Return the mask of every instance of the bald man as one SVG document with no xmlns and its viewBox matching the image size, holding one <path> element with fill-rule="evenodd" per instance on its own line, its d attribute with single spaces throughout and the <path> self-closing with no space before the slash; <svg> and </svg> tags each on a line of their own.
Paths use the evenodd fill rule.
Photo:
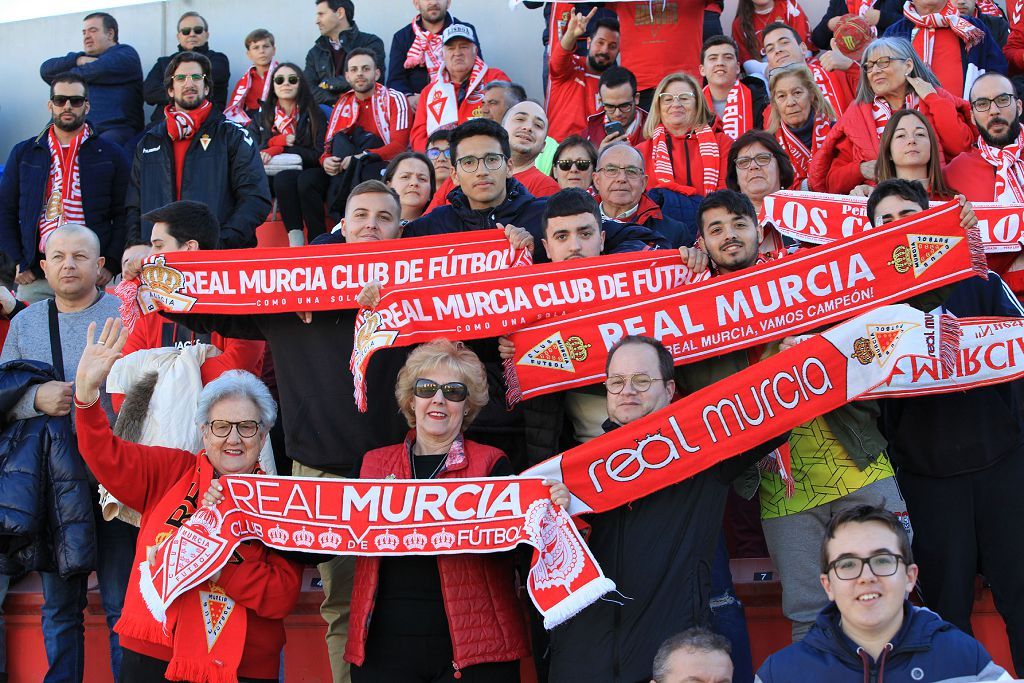
<svg viewBox="0 0 1024 683">
<path fill-rule="evenodd" d="M 525 100 L 508 108 L 501 123 L 508 134 L 512 153 L 509 164 L 514 176 L 522 183 L 537 197 L 547 197 L 559 191 L 559 186 L 551 177 L 541 172 L 534 163 L 544 150 L 547 138 L 548 118 L 544 108 L 538 103 L 532 100 Z"/>
<path fill-rule="evenodd" d="M 96 234 L 87 227 L 76 224 L 66 224 L 51 232 L 45 246 L 45 258 L 40 262 L 47 281 L 54 292 L 54 299 L 33 303 L 11 320 L 9 332 L 0 355 L 0 363 L 19 359 L 38 361 L 53 365 L 49 320 L 51 305 L 56 307 L 62 362 L 53 380 L 29 386 L 7 414 L 8 422 L 47 415 L 53 417 L 66 416 L 71 412 L 73 391 L 70 379 L 75 377 L 79 360 L 84 350 L 88 325 L 95 322 L 100 328 L 108 318 L 119 319 L 119 300 L 97 288 L 104 262 Z M 49 668 L 48 680 L 81 680 L 84 658 L 84 628 L 83 613 L 86 603 L 87 577 L 84 573 L 65 579 L 55 572 L 41 573 L 44 597 L 42 627 Z M 101 519 L 96 487 L 83 480 L 76 484 L 87 489 L 82 493 L 87 503 L 91 497 L 97 539 L 95 561 L 103 605 L 110 631 L 111 663 L 115 681 L 118 677 L 121 655 L 118 638 L 112 629 L 120 616 L 133 558 L 137 529 L 118 520 L 107 522 Z M 109 395 L 103 390 L 99 399 L 112 425 L 114 416 Z M 75 497 L 73 492 L 63 491 L 60 500 Z M 60 530 L 50 527 L 45 532 L 55 537 Z M 4 491 L 0 497 L 11 496 L 15 492 Z"/>
</svg>

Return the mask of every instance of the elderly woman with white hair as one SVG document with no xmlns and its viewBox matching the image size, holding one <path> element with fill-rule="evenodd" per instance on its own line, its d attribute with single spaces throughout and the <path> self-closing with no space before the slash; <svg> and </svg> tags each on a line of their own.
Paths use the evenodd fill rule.
<svg viewBox="0 0 1024 683">
<path fill-rule="evenodd" d="M 352 683 L 384 681 L 430 682 L 460 679 L 461 683 L 497 683 L 519 681 L 519 661 L 530 653 L 522 606 L 516 596 L 512 559 L 509 554 L 462 554 L 437 556 L 357 557 L 345 659 L 352 664 Z M 362 462 L 358 476 L 369 479 L 447 479 L 513 475 L 508 458 L 501 450 L 465 439 L 463 432 L 489 400 L 485 368 L 474 352 L 461 343 L 438 339 L 414 349 L 399 374 L 394 395 L 411 428 L 404 442 L 368 452 Z M 551 488 L 551 501 L 563 506 L 569 503 L 568 489 L 561 483 L 543 482 Z"/>
<path fill-rule="evenodd" d="M 971 146 L 977 136 L 969 103 L 941 87 L 932 70 L 921 61 L 908 41 L 902 38 L 884 37 L 870 43 L 862 55 L 860 84 L 856 98 L 833 126 L 823 146 L 815 154 L 811 164 L 809 180 L 811 190 L 845 195 L 858 185 L 877 182 L 876 165 L 881 134 L 893 113 L 904 108 L 915 109 L 923 113 L 936 132 L 944 159 L 948 161 Z"/>
<path fill-rule="evenodd" d="M 89 325 L 86 346 L 77 369 L 75 395 L 78 447 L 86 463 L 100 482 L 121 501 L 142 513 L 133 569 L 120 620 L 115 628 L 124 652 L 119 682 L 238 680 L 251 683 L 277 681 L 285 633 L 283 620 L 292 610 L 299 594 L 301 567 L 259 542 L 241 544 L 222 571 L 178 598 L 167 610 L 166 623 L 158 622 L 147 607 L 140 589 L 140 564 L 149 561 L 150 550 L 174 533 L 201 506 L 200 496 L 222 475 L 259 474 L 258 455 L 276 418 L 277 406 L 265 385 L 247 371 L 230 370 L 205 386 L 198 399 L 197 423 L 205 447 L 197 455 L 183 450 L 134 444 L 115 437 L 98 400 L 101 388 L 127 339 L 127 332 L 109 318 L 94 343 L 96 324 Z"/>
</svg>

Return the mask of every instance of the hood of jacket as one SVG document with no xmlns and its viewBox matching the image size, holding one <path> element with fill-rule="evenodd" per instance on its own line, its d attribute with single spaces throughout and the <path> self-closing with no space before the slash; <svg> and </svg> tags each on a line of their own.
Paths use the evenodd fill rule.
<svg viewBox="0 0 1024 683">
<path fill-rule="evenodd" d="M 889 656 L 890 660 L 899 655 L 930 650 L 935 634 L 955 628 L 930 610 L 913 606 L 909 601 L 905 599 L 903 607 L 903 623 L 891 642 L 893 649 Z M 858 647 L 842 630 L 840 624 L 840 614 L 837 605 L 833 602 L 819 613 L 814 626 L 804 639 L 805 645 L 823 653 L 831 654 L 857 668 L 862 666 L 862 660 L 857 652 Z"/>
<path fill-rule="evenodd" d="M 457 187 L 448 194 L 448 200 L 457 216 L 473 227 L 488 226 L 492 223 L 511 223 L 518 226 L 516 219 L 527 206 L 536 200 L 521 182 L 514 178 L 509 178 L 506 182 L 506 196 L 503 202 L 495 207 L 482 210 L 476 210 L 471 208 L 467 197 L 461 187 Z"/>
</svg>

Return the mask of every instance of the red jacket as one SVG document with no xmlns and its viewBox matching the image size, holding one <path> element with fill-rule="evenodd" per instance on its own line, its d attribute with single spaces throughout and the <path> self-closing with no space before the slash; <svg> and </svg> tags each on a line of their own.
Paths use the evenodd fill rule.
<svg viewBox="0 0 1024 683">
<path fill-rule="evenodd" d="M 456 671 L 476 664 L 517 660 L 529 656 L 530 651 L 522 609 L 515 595 L 511 562 L 508 554 L 455 554 L 437 556 L 445 609 L 447 613 Z M 358 557 L 356 561 L 345 660 L 358 666 L 365 662 L 365 646 L 371 622 L 379 575 L 379 557 Z M 411 479 L 410 457 L 404 442 L 371 451 L 365 455 L 360 471 L 360 478 L 381 479 L 393 475 L 400 479 Z M 489 475 L 497 461 L 506 457 L 499 449 L 465 440 L 465 461 L 460 465 L 442 471 L 437 478 L 446 479 L 484 477 Z"/>
<path fill-rule="evenodd" d="M 859 184 L 867 182 L 860 170 L 860 163 L 878 159 L 879 141 L 870 103 L 852 103 L 845 113 L 833 126 L 824 144 L 811 161 L 809 177 L 810 190 L 838 194 L 846 194 Z M 952 158 L 969 148 L 977 137 L 969 103 L 941 88 L 937 88 L 935 93 L 923 98 L 918 109 L 929 121 L 935 130 L 944 159 Z"/>
<path fill-rule="evenodd" d="M 481 118 L 481 108 L 483 100 L 483 89 L 487 83 L 498 80 L 503 81 L 513 81 L 503 70 L 489 66 L 478 86 L 473 92 L 467 94 L 458 108 L 458 124 L 464 123 L 472 118 Z M 409 142 L 411 149 L 424 153 L 429 135 L 426 128 L 427 124 L 427 97 L 433 84 L 431 81 L 422 91 L 411 130 Z"/>
<path fill-rule="evenodd" d="M 598 112 L 600 107 L 599 83 L 600 75 L 589 68 L 587 56 L 577 55 L 564 49 L 559 41 L 552 38 L 550 48 L 547 111 L 549 122 L 549 134 L 554 140 L 561 141 L 572 134 L 579 134 L 586 128 L 588 117 Z"/>
<path fill-rule="evenodd" d="M 1009 65 L 1009 75 L 1014 76 L 1024 73 L 1024 25 L 1021 26 L 1012 26 L 1006 43 L 1002 49 L 1004 55 Z"/>
<path fill-rule="evenodd" d="M 671 136 L 673 147 L 671 151 L 675 183 L 670 189 L 688 195 L 704 195 L 703 178 L 704 160 L 700 153 L 697 136 L 693 135 L 685 137 Z M 728 168 L 727 159 L 733 140 L 722 131 L 720 120 L 716 119 L 712 125 L 719 149 L 719 172 L 717 189 L 725 189 Z M 648 176 L 648 190 L 659 187 L 654 174 L 654 162 L 652 158 L 653 143 L 649 140 L 645 140 L 636 147 L 644 159 L 646 172 Z M 685 144 L 686 150 L 681 149 Z"/>
<path fill-rule="evenodd" d="M 604 113 L 602 112 L 590 116 L 587 120 L 584 132 L 584 136 L 598 148 L 607 135 L 605 131 L 604 126 L 607 120 Z M 632 132 L 628 135 L 627 140 L 629 144 L 635 147 L 644 141 L 643 129 L 649 112 L 638 107 L 635 119 L 634 120 L 635 126 Z"/>
<path fill-rule="evenodd" d="M 210 343 L 223 352 L 219 355 L 208 359 L 201 365 L 201 378 L 204 386 L 228 370 L 237 369 L 245 370 L 259 377 L 261 373 L 265 342 L 230 338 L 214 333 L 207 338 L 203 335 L 197 335 L 184 327 L 158 313 L 141 316 L 136 323 L 122 351 L 122 355 L 126 356 L 138 350 L 187 345 L 204 342 Z M 119 411 L 124 398 L 124 394 L 110 394 L 115 411 Z"/>
<path fill-rule="evenodd" d="M 141 512 L 141 528 L 121 617 L 115 628 L 123 648 L 164 661 L 171 661 L 170 637 L 147 609 L 141 593 L 139 564 L 146 561 L 147 546 L 155 543 L 155 532 L 178 526 L 195 512 L 194 500 L 200 504 L 203 491 L 190 492 L 198 459 L 206 460 L 205 456 L 171 448 L 143 446 L 118 439 L 112 433 L 106 414 L 98 402 L 89 408 L 76 408 L 78 447 L 84 460 L 100 482 L 124 504 Z M 277 679 L 281 651 L 285 642 L 284 618 L 291 613 L 299 594 L 302 568 L 261 543 L 242 543 L 236 550 L 236 560 L 229 561 L 216 581 L 235 602 L 247 610 L 247 626 L 243 653 L 237 674 L 244 677 Z"/>
<path fill-rule="evenodd" d="M 959 193 L 965 195 L 968 200 L 974 202 L 991 202 L 995 200 L 994 192 L 996 172 L 996 168 L 983 159 L 980 152 L 976 146 L 972 145 L 969 149 L 956 156 L 944 169 L 944 174 L 948 185 Z"/>
</svg>

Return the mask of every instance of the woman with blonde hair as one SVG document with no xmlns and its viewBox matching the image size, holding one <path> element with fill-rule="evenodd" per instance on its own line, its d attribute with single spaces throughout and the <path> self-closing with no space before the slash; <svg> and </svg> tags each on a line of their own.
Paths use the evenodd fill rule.
<svg viewBox="0 0 1024 683">
<path fill-rule="evenodd" d="M 467 683 L 519 681 L 519 661 L 530 653 L 523 611 L 516 595 L 512 559 L 508 553 L 482 554 L 468 553 L 438 556 L 362 557 L 356 559 L 345 660 L 351 663 L 353 683 L 390 680 L 430 682 L 455 678 Z M 475 353 L 462 343 L 438 339 L 414 349 L 397 377 L 395 397 L 411 429 L 404 442 L 367 452 L 360 467 L 359 478 L 446 479 L 513 475 L 508 457 L 498 449 L 465 439 L 463 433 L 488 401 L 487 372 Z M 569 503 L 569 491 L 562 483 L 544 482 L 551 487 L 552 502 L 563 506 Z"/>
<path fill-rule="evenodd" d="M 688 73 L 678 72 L 664 77 L 655 90 L 652 107 L 644 127 L 645 141 L 636 146 L 645 161 L 649 189 L 661 187 L 687 195 L 706 195 L 713 191 L 724 188 L 727 174 L 727 157 L 732 141 L 723 131 L 720 124 L 708 105 L 697 80 Z"/>
<path fill-rule="evenodd" d="M 803 64 L 791 64 L 774 69 L 769 76 L 769 88 L 771 103 L 768 132 L 772 133 L 789 158 L 794 170 L 794 179 L 789 189 L 808 190 L 808 172 L 813 154 L 823 145 L 836 117 L 835 112 L 815 82 L 812 72 Z"/>
</svg>

